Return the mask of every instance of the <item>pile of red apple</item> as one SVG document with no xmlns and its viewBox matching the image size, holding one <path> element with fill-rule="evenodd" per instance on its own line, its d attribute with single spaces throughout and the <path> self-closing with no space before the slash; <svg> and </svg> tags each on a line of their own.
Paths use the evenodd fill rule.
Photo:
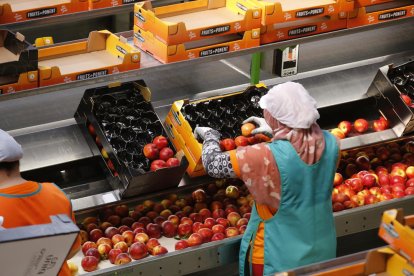
<svg viewBox="0 0 414 276">
<path fill-rule="evenodd" d="M 394 142 L 378 146 L 367 148 L 362 151 L 342 152 L 342 157 L 340 161 L 338 171 L 335 175 L 334 182 L 334 188 L 332 194 L 333 210 L 337 211 L 375 203 L 414 194 L 414 141 L 395 143 Z"/>
<path fill-rule="evenodd" d="M 367 120 L 362 118 L 355 120 L 353 124 L 348 121 L 342 121 L 338 124 L 337 128 L 331 129 L 331 133 L 340 139 L 343 139 L 349 136 L 353 136 L 364 133 L 371 129 L 376 132 L 385 130 L 389 128 L 389 123 L 384 117 L 380 116 L 379 119 L 373 121 L 371 126 Z"/>
<path fill-rule="evenodd" d="M 252 145 L 263 142 L 267 142 L 270 141 L 270 138 L 263 134 L 258 134 L 252 135 L 251 132 L 257 127 L 252 123 L 246 123 L 242 125 L 241 130 L 242 135 L 236 137 L 235 139 L 229 138 L 224 139 L 220 141 L 220 147 L 222 151 L 229 151 L 234 149 L 240 146 L 245 146 Z"/>
<path fill-rule="evenodd" d="M 179 239 L 175 245 L 176 251 L 208 242 L 236 236 L 244 233 L 249 219 L 253 200 L 246 187 L 232 182 L 236 180 L 221 180 L 210 184 L 205 189 L 198 189 L 188 195 L 182 196 L 172 194 L 158 202 L 147 200 L 135 206 L 131 211 L 127 205 L 103 208 L 100 212 L 99 217 L 86 217 L 79 226 L 81 230 L 83 259 L 81 264 L 85 271 L 92 271 L 97 269 L 99 261 L 108 259 L 113 264 L 119 265 L 143 258 L 149 255 L 160 255 L 168 252 L 164 246 L 160 245 L 158 239 L 163 237 Z"/>
<path fill-rule="evenodd" d="M 146 144 L 143 149 L 143 153 L 145 157 L 152 161 L 150 167 L 150 171 L 155 171 L 162 168 L 179 166 L 180 162 L 177 158 L 174 157 L 174 152 L 168 145 L 168 141 L 166 137 L 160 135 L 153 139 L 152 143 Z"/>
</svg>

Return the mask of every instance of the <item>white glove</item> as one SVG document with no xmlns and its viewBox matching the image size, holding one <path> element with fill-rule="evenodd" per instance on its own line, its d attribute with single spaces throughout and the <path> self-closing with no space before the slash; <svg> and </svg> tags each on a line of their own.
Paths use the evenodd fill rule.
<svg viewBox="0 0 414 276">
<path fill-rule="evenodd" d="M 257 127 L 251 132 L 253 135 L 258 134 L 263 134 L 271 138 L 273 137 L 271 128 L 266 122 L 264 118 L 262 118 L 253 116 L 243 121 L 243 124 L 247 123 L 251 123 L 251 122 L 255 123 L 258 127 Z"/>
<path fill-rule="evenodd" d="M 205 137 L 207 132 L 211 131 L 213 129 L 209 127 L 196 127 L 194 131 L 194 135 L 197 140 L 202 140 L 204 141 L 206 137 Z"/>
</svg>

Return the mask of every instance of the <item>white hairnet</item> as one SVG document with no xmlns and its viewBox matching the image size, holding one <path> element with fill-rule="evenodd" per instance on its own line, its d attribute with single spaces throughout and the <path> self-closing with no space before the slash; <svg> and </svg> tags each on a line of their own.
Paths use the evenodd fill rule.
<svg viewBox="0 0 414 276">
<path fill-rule="evenodd" d="M 289 127 L 293 128 L 308 129 L 320 116 L 317 110 L 317 102 L 311 97 L 307 91 L 301 84 L 293 82 L 287 82 L 275 86 L 268 91 L 268 93 L 261 98 L 259 104 L 262 109 L 266 109 L 275 119 Z"/>
<path fill-rule="evenodd" d="M 21 159 L 23 155 L 23 152 L 20 144 L 18 144 L 16 140 L 6 132 L 0 129 L 0 162 L 12 162 L 17 161 Z"/>
</svg>

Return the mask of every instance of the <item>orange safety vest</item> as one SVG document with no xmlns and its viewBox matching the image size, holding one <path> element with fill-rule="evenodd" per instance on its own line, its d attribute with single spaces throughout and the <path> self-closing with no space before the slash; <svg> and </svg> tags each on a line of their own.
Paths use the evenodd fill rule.
<svg viewBox="0 0 414 276">
<path fill-rule="evenodd" d="M 3 223 L 2 227 L 6 228 L 12 228 L 40 224 L 45 224 L 50 223 L 50 216 L 60 214 L 68 215 L 75 223 L 75 220 L 70 200 L 66 196 L 63 191 L 54 184 L 50 183 L 40 183 L 28 181 L 27 182 L 2 189 L 0 189 L 0 214 L 3 218 Z M 69 268 L 65 261 L 58 275 L 62 276 L 71 275 Z M 71 248 L 76 249 L 80 247 L 80 239 L 79 236 Z"/>
</svg>

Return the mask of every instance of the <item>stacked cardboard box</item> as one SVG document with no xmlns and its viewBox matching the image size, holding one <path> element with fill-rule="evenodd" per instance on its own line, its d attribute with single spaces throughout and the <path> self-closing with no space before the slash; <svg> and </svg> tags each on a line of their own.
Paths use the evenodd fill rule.
<svg viewBox="0 0 414 276">
<path fill-rule="evenodd" d="M 137 3 L 134 10 L 134 44 L 150 54 L 163 63 L 167 63 L 230 52 L 257 46 L 260 44 L 260 32 L 261 8 L 249 8 L 243 5 L 242 1 L 234 0 L 198 0 L 195 1 L 153 8 L 151 2 Z"/>
</svg>

